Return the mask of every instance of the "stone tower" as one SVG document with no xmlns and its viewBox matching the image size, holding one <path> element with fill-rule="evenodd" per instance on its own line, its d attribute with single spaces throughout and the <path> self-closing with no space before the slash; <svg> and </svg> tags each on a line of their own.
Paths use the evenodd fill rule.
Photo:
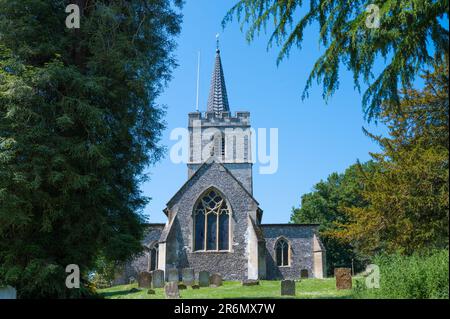
<svg viewBox="0 0 450 319">
<path fill-rule="evenodd" d="M 233 116 L 231 115 L 229 105 L 224 75 L 219 48 L 217 48 L 208 101 L 207 110 L 204 114 L 197 112 L 189 113 L 189 120 L 188 125 L 190 142 L 189 151 L 188 174 L 189 179 L 195 173 L 202 163 L 214 160 L 223 164 L 242 184 L 250 193 L 253 193 L 252 176 L 252 165 L 250 112 L 238 112 Z"/>
</svg>

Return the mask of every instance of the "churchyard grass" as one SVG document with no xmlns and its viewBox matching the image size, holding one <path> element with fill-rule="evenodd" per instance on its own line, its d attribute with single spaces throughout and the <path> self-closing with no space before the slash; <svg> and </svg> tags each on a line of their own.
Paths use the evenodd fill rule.
<svg viewBox="0 0 450 319">
<path fill-rule="evenodd" d="M 305 279 L 296 282 L 296 296 L 280 296 L 280 281 L 260 281 L 260 285 L 254 286 L 242 286 L 240 282 L 235 282 L 225 281 L 222 287 L 193 289 L 189 287 L 185 290 L 180 290 L 181 299 L 216 299 L 237 298 L 241 299 L 250 298 L 302 298 L 306 299 L 315 298 L 325 298 L 329 299 L 340 298 L 352 298 L 352 290 L 336 290 L 334 277 L 325 279 Z M 132 284 L 128 285 L 124 285 L 98 290 L 101 295 L 108 299 L 164 299 L 164 289 L 160 288 L 154 289 L 156 294 L 147 294 L 148 289 L 144 288 L 136 292 L 129 292 L 133 288 L 137 288 L 137 284 Z"/>
</svg>

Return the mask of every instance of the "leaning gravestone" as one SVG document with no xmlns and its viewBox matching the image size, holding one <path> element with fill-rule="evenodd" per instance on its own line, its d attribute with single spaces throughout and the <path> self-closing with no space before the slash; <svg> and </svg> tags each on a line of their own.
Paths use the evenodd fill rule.
<svg viewBox="0 0 450 319">
<path fill-rule="evenodd" d="M 199 286 L 202 287 L 209 287 L 210 283 L 210 275 L 208 271 L 200 271 L 199 274 Z"/>
<path fill-rule="evenodd" d="M 217 287 L 222 286 L 222 278 L 220 274 L 212 274 L 210 277 L 210 286 L 213 287 Z"/>
<path fill-rule="evenodd" d="M 165 280 L 164 279 L 164 271 L 162 270 L 156 270 L 152 272 L 152 288 L 163 288 Z"/>
<path fill-rule="evenodd" d="M 150 272 L 142 272 L 138 274 L 138 287 L 143 288 L 150 288 L 151 286 L 152 280 L 152 276 Z"/>
<path fill-rule="evenodd" d="M 182 279 L 183 283 L 187 286 L 192 286 L 194 283 L 195 276 L 194 273 L 194 269 L 192 268 L 185 268 L 183 269 L 182 270 Z"/>
<path fill-rule="evenodd" d="M 17 297 L 17 292 L 15 288 L 11 286 L 0 286 L 0 299 L 16 299 Z"/>
<path fill-rule="evenodd" d="M 167 282 L 165 286 L 165 293 L 166 299 L 176 299 L 180 298 L 179 290 L 178 287 L 178 283 L 174 282 Z"/>
<path fill-rule="evenodd" d="M 168 282 L 177 282 L 178 284 L 179 278 L 179 272 L 177 268 L 173 268 L 168 270 Z"/>
<path fill-rule="evenodd" d="M 347 289 L 352 289 L 352 282 L 351 269 L 349 268 L 335 268 L 334 275 L 335 273 L 336 285 L 336 289 L 340 290 Z"/>
<path fill-rule="evenodd" d="M 284 295 L 289 296 L 295 296 L 295 281 L 293 280 L 282 280 L 281 283 L 281 295 L 284 296 Z"/>
</svg>

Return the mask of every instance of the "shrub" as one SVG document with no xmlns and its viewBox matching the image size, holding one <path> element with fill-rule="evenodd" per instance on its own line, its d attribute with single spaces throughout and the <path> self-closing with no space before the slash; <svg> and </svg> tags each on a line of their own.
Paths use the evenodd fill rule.
<svg viewBox="0 0 450 319">
<path fill-rule="evenodd" d="M 449 255 L 448 250 L 436 250 L 425 254 L 415 254 L 411 256 L 392 255 L 382 256 L 377 256 L 372 262 L 380 267 L 380 288 L 376 289 L 367 289 L 361 280 L 356 284 L 355 297 L 360 298 L 427 299 L 449 299 Z"/>
</svg>

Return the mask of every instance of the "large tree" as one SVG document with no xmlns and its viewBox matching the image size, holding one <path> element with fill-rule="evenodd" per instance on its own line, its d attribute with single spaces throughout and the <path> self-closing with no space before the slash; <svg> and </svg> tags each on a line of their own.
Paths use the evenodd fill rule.
<svg viewBox="0 0 450 319">
<path fill-rule="evenodd" d="M 369 254 L 381 252 L 410 254 L 414 252 L 434 248 L 448 248 L 449 231 L 449 82 L 448 59 L 436 63 L 433 71 L 424 73 L 425 88 L 418 90 L 408 90 L 403 93 L 401 101 L 401 111 L 385 111 L 380 119 L 389 127 L 389 136 L 385 137 L 367 134 L 380 144 L 382 149 L 380 153 L 372 154 L 377 169 L 359 174 L 364 185 L 363 198 L 370 204 L 365 207 L 347 206 L 346 213 L 348 220 L 345 224 L 341 223 L 334 233 L 335 237 L 350 242 L 358 243 L 360 249 Z"/>
<path fill-rule="evenodd" d="M 327 179 L 314 185 L 312 192 L 305 194 L 301 197 L 301 204 L 299 208 L 293 208 L 291 218 L 291 222 L 296 223 L 320 223 L 319 232 L 327 250 L 327 270 L 329 275 L 332 275 L 335 267 L 349 267 L 353 264 L 355 271 L 362 270 L 365 260 L 364 256 L 360 255 L 351 243 L 342 241 L 329 235 L 329 233 L 335 230 L 338 224 L 344 224 L 348 222 L 348 217 L 344 210 L 347 206 L 360 207 L 366 207 L 368 204 L 362 195 L 363 185 L 359 178 L 359 173 L 360 165 L 356 164 L 349 167 L 345 172 L 340 174 L 336 173 L 330 174 Z M 364 171 L 369 171 L 374 169 L 374 165 L 371 161 L 362 165 Z"/>
<path fill-rule="evenodd" d="M 448 25 L 449 9 L 449 0 L 312 0 L 307 2 L 302 0 L 240 0 L 233 6 L 224 19 L 224 25 L 236 16 L 241 23 L 241 29 L 248 23 L 247 40 L 252 41 L 255 36 L 269 27 L 273 28 L 268 47 L 274 44 L 282 46 L 278 58 L 278 63 L 288 55 L 293 47 L 301 48 L 306 28 L 311 24 L 318 23 L 320 28 L 319 38 L 325 52 L 317 60 L 309 76 L 304 92 L 305 97 L 314 80 L 323 83 L 323 94 L 326 99 L 339 88 L 339 69 L 343 66 L 353 72 L 355 86 L 359 89 L 361 84 L 369 85 L 363 96 L 363 104 L 368 119 L 376 116 L 382 111 L 383 101 L 389 100 L 395 102 L 394 106 L 398 107 L 400 99 L 398 92 L 400 88 L 409 88 L 422 68 L 431 65 L 434 58 L 448 54 L 449 32 L 444 26 Z M 384 58 L 384 64 L 379 74 L 374 74 L 374 65 L 379 58 Z M 377 29 L 375 20 L 378 13 L 380 25 Z M 380 10 L 374 12 L 373 5 Z"/>
<path fill-rule="evenodd" d="M 163 108 L 154 102 L 166 83 L 175 64 L 172 54 L 175 45 L 173 39 L 179 32 L 181 17 L 177 8 L 181 8 L 182 1 L 148 0 L 115 1 L 97 0 L 63 1 L 59 0 L 0 0 L 0 281 L 18 287 L 19 297 L 78 297 L 89 293 L 85 279 L 99 256 L 107 260 L 124 261 L 141 250 L 140 240 L 143 231 L 141 210 L 148 200 L 139 190 L 139 185 L 145 178 L 143 169 L 161 156 L 161 148 L 158 143 L 163 125 Z M 84 283 L 81 289 L 65 289 L 65 267 L 69 264 L 76 264 L 80 267 Z M 69 30 L 65 24 L 66 17 L 65 8 L 70 3 L 79 4 L 81 11 L 81 28 Z"/>
</svg>

